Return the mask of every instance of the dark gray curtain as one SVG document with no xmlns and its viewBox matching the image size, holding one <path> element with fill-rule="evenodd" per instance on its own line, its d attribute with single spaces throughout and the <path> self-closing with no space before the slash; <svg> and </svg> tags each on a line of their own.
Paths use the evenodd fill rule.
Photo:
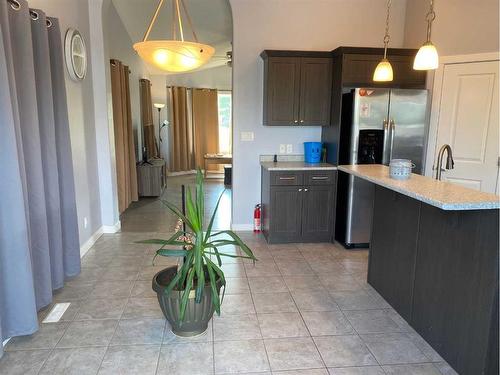
<svg viewBox="0 0 500 375">
<path fill-rule="evenodd" d="M 27 1 L 19 0 L 15 3 L 5 0 L 0 0 L 0 171 L 2 178 L 0 186 L 0 341 L 13 336 L 30 334 L 38 329 L 37 310 L 51 303 L 53 290 L 63 287 L 65 277 L 77 275 L 80 269 L 79 245 L 69 129 L 65 90 L 60 30 L 57 20 L 51 18 L 49 23 L 41 10 L 33 10 L 30 16 Z"/>
</svg>

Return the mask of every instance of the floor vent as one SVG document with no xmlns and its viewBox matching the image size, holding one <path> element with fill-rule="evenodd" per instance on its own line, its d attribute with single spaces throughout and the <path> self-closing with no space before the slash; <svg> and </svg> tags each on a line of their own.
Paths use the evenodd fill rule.
<svg viewBox="0 0 500 375">
<path fill-rule="evenodd" d="M 71 303 L 58 303 L 54 305 L 54 306 L 51 310 L 47 316 L 42 322 L 43 323 L 54 323 L 59 322 L 62 317 L 66 311 L 69 307 Z"/>
</svg>

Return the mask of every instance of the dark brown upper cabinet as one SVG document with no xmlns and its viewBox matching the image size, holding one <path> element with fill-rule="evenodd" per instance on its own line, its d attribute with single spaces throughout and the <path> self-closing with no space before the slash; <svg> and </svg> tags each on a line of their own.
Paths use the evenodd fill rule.
<svg viewBox="0 0 500 375">
<path fill-rule="evenodd" d="M 412 69 L 414 55 L 388 55 L 388 58 L 393 68 L 393 72 L 394 78 L 392 82 L 382 83 L 373 82 L 373 74 L 383 55 L 377 55 L 358 53 L 348 53 L 343 56 L 342 82 L 344 86 L 349 86 L 353 87 L 366 86 L 376 87 L 383 86 L 405 88 L 425 88 L 426 72 Z"/>
<path fill-rule="evenodd" d="M 261 55 L 264 61 L 264 97 L 263 124 L 271 126 L 328 126 L 330 121 L 332 61 L 329 52 L 278 51 L 265 50 Z"/>
</svg>

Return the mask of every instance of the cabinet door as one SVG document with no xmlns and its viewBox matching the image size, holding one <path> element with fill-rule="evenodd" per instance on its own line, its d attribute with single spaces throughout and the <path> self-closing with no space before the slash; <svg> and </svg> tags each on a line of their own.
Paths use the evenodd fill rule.
<svg viewBox="0 0 500 375">
<path fill-rule="evenodd" d="M 414 199 L 376 185 L 375 194 L 369 264 L 368 281 L 387 301 L 396 310 L 409 322 L 412 314 L 413 285 L 415 270 L 415 263 L 420 206 L 420 202 Z"/>
<path fill-rule="evenodd" d="M 265 97 L 264 106 L 264 125 L 293 125 L 298 124 L 299 97 L 300 83 L 300 58 L 294 57 L 270 57 L 266 63 L 265 70 L 265 78 L 264 93 Z"/>
<path fill-rule="evenodd" d="M 332 60 L 329 58 L 301 58 L 300 104 L 299 119 L 299 125 L 329 126 L 331 99 L 331 95 L 332 83 L 331 79 L 332 71 Z"/>
<path fill-rule="evenodd" d="M 301 229 L 302 202 L 303 188 L 296 186 L 272 186 L 270 196 L 271 214 L 269 240 L 271 243 L 284 242 L 295 242 L 300 239 Z"/>
<path fill-rule="evenodd" d="M 303 198 L 302 233 L 302 242 L 327 242 L 331 241 L 333 230 L 333 219 L 335 210 L 334 193 L 334 185 L 315 185 L 311 186 L 306 186 L 302 192 Z"/>
</svg>

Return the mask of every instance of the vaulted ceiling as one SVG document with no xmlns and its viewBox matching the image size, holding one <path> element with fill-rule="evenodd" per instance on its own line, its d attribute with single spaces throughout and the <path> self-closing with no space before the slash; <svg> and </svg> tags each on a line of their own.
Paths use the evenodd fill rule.
<svg viewBox="0 0 500 375">
<path fill-rule="evenodd" d="M 232 50 L 231 44 L 232 36 L 232 18 L 229 0 L 184 0 L 197 35 L 198 39 L 201 43 L 209 44 L 215 47 L 215 53 L 211 61 L 200 69 L 204 69 L 224 65 L 226 61 L 226 52 Z M 112 0 L 115 7 L 133 43 L 142 41 L 145 32 L 158 3 L 158 0 Z M 172 35 L 172 20 L 173 0 L 165 0 L 156 22 L 150 34 L 149 40 L 160 39 L 170 39 Z M 182 19 L 184 31 L 185 40 L 194 40 L 189 23 L 184 14 Z M 152 73 L 162 73 L 160 70 L 156 71 L 152 69 Z"/>
</svg>

